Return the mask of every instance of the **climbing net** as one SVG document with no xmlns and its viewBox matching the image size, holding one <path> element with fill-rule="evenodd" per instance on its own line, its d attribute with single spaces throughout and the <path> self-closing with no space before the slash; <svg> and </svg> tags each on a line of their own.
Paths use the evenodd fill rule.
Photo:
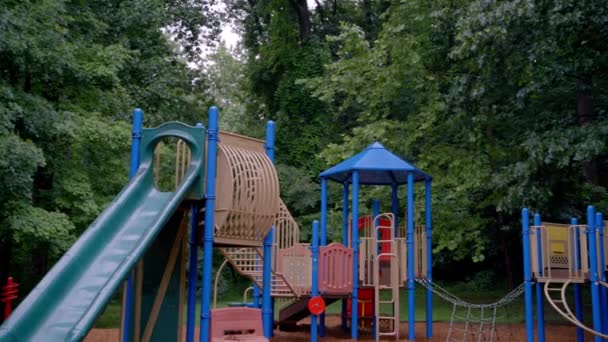
<svg viewBox="0 0 608 342">
<path fill-rule="evenodd" d="M 416 278 L 417 282 L 444 300 L 452 304 L 452 313 L 446 341 L 488 341 L 501 340 L 496 332 L 496 320 L 506 313 L 505 307 L 519 297 L 524 291 L 524 285 L 523 283 L 514 289 L 496 302 L 481 304 L 470 303 L 456 296 L 440 286 L 425 278 Z M 506 339 L 512 340 L 512 336 Z M 457 322 L 463 322 L 458 325 Z"/>
</svg>

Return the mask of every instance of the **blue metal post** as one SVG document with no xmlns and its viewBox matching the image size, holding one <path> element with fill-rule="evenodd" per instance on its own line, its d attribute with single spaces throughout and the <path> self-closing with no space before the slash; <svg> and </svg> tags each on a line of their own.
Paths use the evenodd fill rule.
<svg viewBox="0 0 608 342">
<path fill-rule="evenodd" d="M 323 246 L 327 244 L 327 179 L 323 176 L 321 179 L 321 226 L 320 245 Z"/>
<path fill-rule="evenodd" d="M 599 248 L 598 252 L 600 265 L 598 264 L 599 280 L 606 282 L 605 266 L 605 255 L 604 234 L 604 230 L 603 217 L 602 213 L 597 212 L 595 221 L 598 234 L 599 241 L 598 242 Z M 602 320 L 602 333 L 608 333 L 608 292 L 606 287 L 600 285 L 600 309 Z"/>
<path fill-rule="evenodd" d="M 311 250 L 312 262 L 312 276 L 311 297 L 319 296 L 318 285 L 318 266 L 319 244 L 319 224 L 317 220 L 313 220 L 312 233 Z M 317 342 L 319 333 L 318 330 L 318 319 L 317 315 L 311 314 L 310 318 L 311 320 L 311 333 L 310 342 Z"/>
<path fill-rule="evenodd" d="M 260 308 L 261 292 L 257 284 L 253 283 L 252 295 L 252 305 L 256 308 Z"/>
<path fill-rule="evenodd" d="M 359 186 L 359 171 L 355 170 L 352 175 L 353 184 L 352 205 L 352 234 L 353 264 L 353 291 L 351 297 L 351 339 L 358 339 L 358 292 L 359 286 L 358 282 L 359 278 L 358 276 L 359 268 L 359 243 L 358 220 L 358 208 Z"/>
<path fill-rule="evenodd" d="M 526 208 L 522 208 L 522 238 L 523 246 L 524 278 L 525 310 L 526 332 L 526 342 L 534 342 L 534 324 L 533 317 L 532 282 L 531 267 L 530 244 L 530 237 L 529 210 Z"/>
<path fill-rule="evenodd" d="M 136 108 L 133 113 L 133 117 L 132 140 L 130 166 L 129 179 L 132 179 L 135 175 L 139 167 L 140 155 L 140 144 L 142 136 L 143 112 L 140 108 Z M 134 289 L 133 288 L 133 276 L 131 272 L 127 280 L 125 298 L 125 306 L 123 309 L 123 313 L 124 317 L 123 320 L 122 341 L 130 341 L 132 336 L 133 296 Z"/>
<path fill-rule="evenodd" d="M 593 329 L 597 331 L 601 331 L 600 297 L 598 279 L 598 260 L 595 223 L 595 214 L 593 206 L 588 206 L 587 211 L 587 218 L 588 222 L 587 225 L 588 229 L 587 230 L 589 245 L 590 275 L 592 307 Z M 595 336 L 593 341 L 599 342 L 602 340 L 599 336 Z"/>
<path fill-rule="evenodd" d="M 380 213 L 380 203 L 378 199 L 374 199 L 372 202 L 372 217 L 373 221 L 372 224 L 374 231 L 376 226 L 380 224 L 380 222 L 376 222 L 376 218 Z M 380 237 L 381 232 L 377 230 L 376 231 L 377 237 L 376 235 L 377 240 L 381 240 L 381 235 Z M 380 246 L 376 246 L 378 254 L 379 252 L 380 254 Z"/>
<path fill-rule="evenodd" d="M 323 246 L 327 245 L 327 179 L 323 177 L 321 179 L 321 226 L 320 245 Z M 326 313 L 322 313 L 319 318 L 320 322 L 320 336 L 323 337 L 326 335 L 325 314 Z"/>
<path fill-rule="evenodd" d="M 198 278 L 198 247 L 197 234 L 198 224 L 197 219 L 199 211 L 197 204 L 191 204 L 191 224 L 189 256 L 188 292 L 187 307 L 186 342 L 194 342 L 195 317 L 196 307 L 196 298 Z"/>
<path fill-rule="evenodd" d="M 575 315 L 578 320 L 582 322 L 583 316 L 583 309 L 582 300 L 581 285 L 577 283 L 573 285 L 574 290 L 575 308 Z M 584 342 L 584 332 L 582 328 L 576 326 L 577 342 Z M 576 242 L 577 249 L 580 248 L 580 241 L 579 230 L 578 226 L 575 230 L 576 238 Z M 576 264 L 579 271 L 581 268 L 581 262 L 580 249 L 578 254 L 577 252 L 575 256 L 577 260 Z M 571 218 L 571 225 L 576 226 L 578 225 L 578 220 L 575 218 Z"/>
<path fill-rule="evenodd" d="M 272 266 L 271 264 L 272 256 L 273 232 L 274 228 L 271 229 L 264 240 L 263 280 L 262 291 L 263 289 L 262 309 L 263 325 L 265 337 L 270 339 L 273 334 L 273 320 L 274 322 L 271 293 L 271 270 Z"/>
<path fill-rule="evenodd" d="M 399 236 L 398 235 L 399 225 L 399 206 L 398 189 L 398 185 L 396 184 L 392 184 L 391 189 L 392 190 L 391 195 L 391 210 L 394 216 L 395 231 L 394 232 L 395 237 Z"/>
<path fill-rule="evenodd" d="M 349 186 L 348 182 L 344 182 L 343 189 L 343 216 L 342 225 L 343 223 L 342 232 L 342 244 L 347 247 L 349 243 L 348 239 L 348 235 L 349 219 L 348 215 L 349 211 Z M 343 331 L 347 332 L 347 299 L 342 299 L 342 310 L 341 314 L 342 318 L 341 326 Z"/>
<path fill-rule="evenodd" d="M 427 278 L 431 284 L 432 282 L 432 220 L 431 197 L 431 179 L 425 179 L 425 222 L 427 250 Z M 431 340 L 433 333 L 432 321 L 433 313 L 432 315 L 433 301 L 433 294 L 431 290 L 427 288 L 426 293 L 426 326 L 427 338 Z"/>
<path fill-rule="evenodd" d="M 207 133 L 207 152 L 206 171 L 207 175 L 205 180 L 206 184 L 205 203 L 205 215 L 203 239 L 203 256 L 202 279 L 201 309 L 200 322 L 200 342 L 208 342 L 210 339 L 210 309 L 212 274 L 212 268 L 214 225 L 215 195 L 218 130 L 218 111 L 217 107 L 213 106 L 209 110 L 209 119 Z"/>
<path fill-rule="evenodd" d="M 274 227 L 272 227 L 268 233 L 264 240 L 263 276 L 262 295 L 262 310 L 264 334 L 266 338 L 271 338 L 273 334 L 274 315 L 271 295 L 272 265 L 272 253 L 273 235 Z M 268 121 L 266 128 L 266 140 L 265 147 L 266 153 L 270 160 L 274 163 L 275 133 L 275 123 L 272 121 Z"/>
<path fill-rule="evenodd" d="M 140 151 L 140 144 L 142 136 L 143 112 L 141 109 L 138 108 L 133 111 L 133 119 L 132 140 L 131 153 L 130 170 L 129 177 L 130 179 L 134 177 L 139 167 Z"/>
<path fill-rule="evenodd" d="M 536 295 L 537 317 L 538 342 L 545 342 L 544 309 L 543 303 L 544 297 L 543 293 L 544 293 L 542 284 L 540 282 L 536 282 Z M 537 232 L 537 248 L 539 267 L 539 276 L 541 276 L 543 271 L 542 256 L 541 252 L 542 244 L 542 239 L 540 229 Z M 541 226 L 541 216 L 537 212 L 534 216 L 534 226 Z"/>
<path fill-rule="evenodd" d="M 411 340 L 415 340 L 415 308 L 414 259 L 414 172 L 408 172 L 407 179 L 407 254 L 408 258 L 407 260 L 408 266 L 407 273 L 408 303 L 408 338 Z"/>
</svg>

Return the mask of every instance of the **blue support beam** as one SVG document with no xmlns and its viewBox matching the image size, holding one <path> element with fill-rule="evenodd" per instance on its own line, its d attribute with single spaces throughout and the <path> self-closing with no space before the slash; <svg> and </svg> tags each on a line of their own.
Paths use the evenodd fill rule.
<svg viewBox="0 0 608 342">
<path fill-rule="evenodd" d="M 264 240 L 264 244 L 263 248 L 264 252 L 263 269 L 263 284 L 262 288 L 263 292 L 262 305 L 262 312 L 264 336 L 269 339 L 273 336 L 273 326 L 274 322 L 271 293 L 271 287 L 272 274 L 271 272 L 272 266 L 271 262 L 272 258 L 272 254 L 273 234 L 274 228 L 271 228 Z"/>
<path fill-rule="evenodd" d="M 599 280 L 598 271 L 598 267 L 597 240 L 595 224 L 595 210 L 593 206 L 588 206 L 587 211 L 587 229 L 589 245 L 590 277 L 591 294 L 592 304 L 592 310 L 593 330 L 600 331 L 602 330 L 600 306 L 600 296 L 598 278 Z M 598 336 L 594 336 L 594 342 L 601 342 L 602 338 Z"/>
<path fill-rule="evenodd" d="M 359 205 L 358 201 L 359 193 L 359 171 L 355 170 L 352 174 L 353 187 L 352 202 L 352 235 L 351 240 L 353 252 L 353 287 L 351 301 L 351 339 L 358 339 L 358 299 L 359 279 L 358 275 L 359 265 L 359 249 L 358 214 Z"/>
<path fill-rule="evenodd" d="M 311 296 L 313 298 L 319 295 L 318 286 L 318 267 L 319 245 L 319 222 L 314 219 L 312 229 L 312 238 L 310 250 L 311 250 L 312 264 L 312 273 Z M 318 315 L 311 314 L 310 318 L 311 322 L 310 327 L 311 327 L 311 331 L 310 342 L 317 342 L 319 337 L 318 324 Z"/>
<path fill-rule="evenodd" d="M 582 298 L 581 285 L 577 283 L 573 285 L 574 290 L 575 308 L 575 315 L 578 320 L 582 322 L 583 316 L 583 309 Z M 577 342 L 584 342 L 584 332 L 582 328 L 576 327 Z M 580 240 L 579 229 L 578 227 L 575 229 L 576 239 L 576 245 L 580 247 Z M 581 261 L 580 250 L 575 256 L 577 259 L 577 268 L 580 270 Z M 571 218 L 571 225 L 578 226 L 578 221 L 577 218 Z"/>
<path fill-rule="evenodd" d="M 529 211 L 527 208 L 522 208 L 522 238 L 523 248 L 524 270 L 524 289 L 525 311 L 526 333 L 526 342 L 534 342 L 534 323 L 533 319 L 532 280 L 531 267 L 530 244 L 530 237 Z"/>
<path fill-rule="evenodd" d="M 140 157 L 140 144 L 142 136 L 143 116 L 143 111 L 138 108 L 133 111 L 132 141 L 131 150 L 130 166 L 129 179 L 132 179 L 135 175 L 139 167 Z M 125 303 L 123 308 L 122 337 L 122 341 L 131 341 L 133 334 L 132 328 L 133 322 L 133 295 L 134 291 L 133 286 L 133 274 L 131 272 L 127 280 L 125 288 Z"/>
<path fill-rule="evenodd" d="M 205 216 L 203 238 L 203 257 L 201 303 L 200 328 L 200 335 L 199 340 L 202 342 L 208 342 L 210 339 L 210 310 L 212 275 L 213 244 L 214 236 L 215 185 L 216 181 L 217 146 L 218 140 L 218 111 L 217 107 L 213 106 L 209 108 L 209 119 L 207 133 L 207 156 L 206 165 L 205 204 Z"/>
<path fill-rule="evenodd" d="M 270 339 L 273 335 L 274 315 L 273 301 L 271 296 L 272 280 L 272 248 L 274 227 L 272 227 L 264 239 L 263 270 L 262 301 L 262 310 L 264 334 L 266 338 Z M 266 154 L 270 160 L 274 163 L 275 139 L 275 123 L 272 121 L 268 121 L 266 127 L 266 137 L 265 148 Z"/>
<path fill-rule="evenodd" d="M 543 292 L 544 294 L 542 283 L 536 282 L 536 298 L 537 318 L 538 342 L 545 342 L 545 329 L 544 308 L 543 303 L 544 297 Z M 543 266 L 542 261 L 541 253 L 542 243 L 542 239 L 540 230 L 538 230 L 537 237 L 537 250 L 539 254 L 538 260 L 539 264 L 539 275 L 542 275 Z M 534 226 L 541 226 L 541 216 L 537 212 L 534 216 Z"/>
<path fill-rule="evenodd" d="M 320 245 L 323 246 L 327 245 L 327 180 L 325 177 L 321 177 L 321 226 Z M 326 313 L 322 313 L 319 318 L 320 322 L 320 336 L 323 337 L 326 335 L 325 314 Z"/>
<path fill-rule="evenodd" d="M 598 244 L 599 248 L 598 249 L 599 259 L 600 265 L 598 265 L 599 278 L 602 282 L 606 282 L 605 264 L 605 259 L 604 230 L 603 217 L 602 213 L 597 212 L 595 221 L 597 233 L 599 239 Z M 600 311 L 602 319 L 602 333 L 608 334 L 608 290 L 605 286 L 600 286 Z"/>
</svg>

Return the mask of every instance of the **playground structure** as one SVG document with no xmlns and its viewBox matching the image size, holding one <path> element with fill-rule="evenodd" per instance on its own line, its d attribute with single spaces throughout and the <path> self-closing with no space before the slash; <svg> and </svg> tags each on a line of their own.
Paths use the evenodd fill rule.
<svg viewBox="0 0 608 342">
<path fill-rule="evenodd" d="M 532 294 L 536 291 L 537 342 L 545 341 L 543 295 L 554 310 L 577 327 L 577 342 L 584 341 L 584 331 L 593 334 L 596 342 L 608 339 L 608 283 L 606 283 L 606 274 L 608 267 L 605 253 L 608 242 L 608 236 L 604 232 L 604 222 L 601 213 L 595 213 L 594 207 L 590 206 L 587 209 L 587 225 L 579 224 L 577 218 L 572 218 L 570 225 L 542 222 L 539 214 L 534 215 L 533 225 L 530 225 L 530 215 L 527 208 L 522 209 L 522 217 L 524 256 L 524 265 L 526 336 L 528 342 L 534 341 L 533 303 Z M 583 323 L 583 306 L 581 288 L 584 284 L 589 284 L 591 296 L 592 328 Z M 566 290 L 572 283 L 576 310 L 572 311 L 567 299 Z"/>
<path fill-rule="evenodd" d="M 217 108 L 211 107 L 207 129 L 201 123 L 193 127 L 173 122 L 149 129 L 142 129 L 142 111 L 135 110 L 131 159 L 130 182 L 25 299 L 0 328 L 0 341 L 82 340 L 115 292 L 123 285 L 123 313 L 121 323 L 121 341 L 193 341 L 199 267 L 202 271 L 200 329 L 200 341 L 248 340 L 265 341 L 272 337 L 275 323 L 274 301 L 277 305 L 278 329 L 287 328 L 310 315 L 311 341 L 325 334 L 324 306 L 341 300 L 343 329 L 350 329 L 351 337 L 357 340 L 361 329 L 369 329 L 375 338 L 388 337 L 399 339 L 400 289 L 405 288 L 407 294 L 408 340 L 415 340 L 414 320 L 416 283 L 426 289 L 426 338 L 432 338 L 432 302 L 434 293 L 454 306 L 447 341 L 464 341 L 469 338 L 493 340 L 497 310 L 525 292 L 527 340 L 533 342 L 532 289 L 536 288 L 539 341 L 545 340 L 541 291 L 556 310 L 578 327 L 579 342 L 585 329 L 600 338 L 608 338 L 608 315 L 605 248 L 607 244 L 602 217 L 590 208 L 586 227 L 573 220 L 572 225 L 542 224 L 537 214 L 531 227 L 527 208 L 523 214 L 525 282 L 497 302 L 486 304 L 471 304 L 451 294 L 432 281 L 431 176 L 395 155 L 376 142 L 354 156 L 321 173 L 321 222 L 313 222 L 312 241 L 301 243 L 298 225 L 279 196 L 279 181 L 274 165 L 274 123 L 268 122 L 266 141 L 219 131 L 217 125 Z M 213 248 L 217 248 L 228 264 L 253 282 L 253 301 L 244 307 L 215 308 L 212 275 Z M 343 189 L 342 242 L 328 243 L 328 181 L 339 183 Z M 388 186 L 391 190 L 391 211 L 381 213 L 379 201 L 374 201 L 372 215 L 360 215 L 359 208 L 361 186 Z M 176 167 L 172 170 L 171 191 L 159 191 L 163 181 L 161 143 L 166 138 L 180 139 L 168 149 Z M 579 287 L 590 282 L 593 308 L 593 328 L 587 327 L 581 321 L 582 304 Z M 574 283 L 576 313 L 572 313 L 566 301 L 565 288 Z M 415 183 L 424 183 L 424 206 L 415 206 Z M 465 308 L 464 329 L 455 326 L 457 308 Z M 405 210 L 399 208 L 399 192 L 401 185 L 406 187 Z M 203 248 L 203 264 L 199 265 L 198 251 Z M 417 224 L 416 216 L 424 217 L 423 224 Z"/>
<path fill-rule="evenodd" d="M 358 292 L 360 287 L 374 288 L 374 328 L 378 327 L 376 337 L 387 334 L 398 338 L 399 314 L 399 287 L 406 285 L 410 299 L 410 339 L 414 338 L 413 319 L 415 270 L 423 272 L 430 279 L 430 177 L 375 143 L 356 156 L 321 174 L 321 225 L 313 224 L 313 240 L 308 244 L 300 243 L 298 226 L 280 199 L 278 178 L 274 165 L 274 123 L 268 122 L 266 141 L 219 131 L 217 127 L 217 108 L 211 107 L 207 129 L 200 123 L 195 127 L 173 122 L 149 129 L 142 129 L 143 111 L 135 110 L 134 117 L 130 182 L 34 289 L 0 328 L 0 341 L 66 340 L 75 341 L 83 339 L 116 291 L 123 285 L 122 341 L 143 341 L 194 340 L 198 260 L 198 249 L 203 249 L 200 341 L 242 338 L 264 340 L 272 336 L 274 320 L 273 298 L 283 301 L 279 313 L 279 324 L 290 324 L 313 313 L 311 321 L 321 318 L 320 334 L 324 334 L 323 303 L 343 299 L 343 318 L 350 297 L 351 334 L 357 339 L 359 325 Z M 211 310 L 212 270 L 212 249 L 216 247 L 235 269 L 251 279 L 262 295 L 261 306 Z M 392 212 L 358 219 L 359 185 L 391 185 L 393 192 Z M 345 197 L 342 243 L 327 243 L 327 180 L 336 181 L 343 185 Z M 159 146 L 167 138 L 179 138 L 175 148 L 175 170 L 173 191 L 159 191 L 161 174 Z M 414 224 L 414 182 L 424 181 L 426 185 L 425 229 L 417 233 Z M 407 228 L 398 228 L 398 186 L 407 184 Z M 427 334 L 431 334 L 431 291 L 427 295 Z M 348 215 L 349 189 L 352 185 L 352 216 Z M 248 324 L 236 323 L 231 317 L 249 317 Z M 388 290 L 391 299 L 385 301 L 381 292 Z M 312 324 L 313 336 L 317 337 L 317 324 Z M 183 333 L 183 312 L 187 324 Z"/>
</svg>

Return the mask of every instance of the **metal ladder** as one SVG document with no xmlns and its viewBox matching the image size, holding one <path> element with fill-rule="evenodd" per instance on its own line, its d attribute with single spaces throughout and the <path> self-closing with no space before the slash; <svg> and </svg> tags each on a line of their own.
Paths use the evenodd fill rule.
<svg viewBox="0 0 608 342">
<path fill-rule="evenodd" d="M 376 216 L 374 219 L 376 246 L 374 250 L 374 280 L 373 280 L 375 291 L 375 325 L 376 333 L 375 338 L 377 342 L 383 336 L 390 336 L 399 341 L 399 262 L 397 246 L 394 237 L 395 230 L 394 217 L 392 213 L 387 213 Z M 389 272 L 389 279 L 388 283 L 382 283 L 380 278 L 381 268 L 380 270 L 381 261 L 388 262 L 388 267 L 384 269 Z M 388 226 L 375 225 L 382 218 L 388 219 L 390 223 Z M 384 230 L 388 230 L 390 239 L 386 240 L 382 239 L 380 233 Z M 390 251 L 386 252 L 381 252 L 382 245 L 387 243 L 390 245 Z M 386 326 L 386 331 L 381 329 Z"/>
</svg>

